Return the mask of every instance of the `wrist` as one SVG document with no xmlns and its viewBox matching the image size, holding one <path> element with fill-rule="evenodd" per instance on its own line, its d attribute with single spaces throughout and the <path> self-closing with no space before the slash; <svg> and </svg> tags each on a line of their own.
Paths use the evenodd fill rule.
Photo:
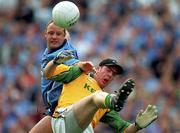
<svg viewBox="0 0 180 133">
<path fill-rule="evenodd" d="M 55 61 L 57 60 L 53 60 L 53 64 L 56 65 L 60 65 Z"/>
<path fill-rule="evenodd" d="M 85 62 L 83 61 L 81 61 L 77 63 L 77 65 L 83 72 L 85 69 Z"/>
<path fill-rule="evenodd" d="M 53 60 L 53 64 L 56 65 L 60 65 L 60 63 L 58 63 L 56 58 Z"/>
<path fill-rule="evenodd" d="M 137 130 L 141 130 L 142 129 L 137 122 L 135 122 L 135 126 Z"/>
</svg>

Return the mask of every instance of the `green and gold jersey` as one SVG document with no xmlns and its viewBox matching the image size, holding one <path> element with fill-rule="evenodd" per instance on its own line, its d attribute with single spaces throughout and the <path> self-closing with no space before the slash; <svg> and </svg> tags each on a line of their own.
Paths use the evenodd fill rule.
<svg viewBox="0 0 180 133">
<path fill-rule="evenodd" d="M 58 101 L 58 108 L 61 107 L 65 107 L 70 105 L 74 103 L 91 94 L 98 90 L 102 90 L 101 89 L 97 84 L 96 81 L 92 78 L 83 73 L 84 74 L 82 74 L 77 78 L 70 82 L 63 85 L 63 89 L 61 94 L 61 98 Z"/>
<path fill-rule="evenodd" d="M 56 108 L 63 108 L 71 105 L 77 102 L 83 98 L 97 91 L 102 91 L 95 79 L 88 75 L 87 75 L 84 73 L 82 71 L 79 67 L 75 66 L 67 66 L 62 64 L 58 66 L 57 66 L 55 70 L 51 73 L 51 79 L 54 80 L 63 82 L 63 89 L 61 95 L 61 96 L 58 101 L 58 104 Z M 97 126 L 95 125 L 99 122 L 100 118 L 102 122 L 108 123 L 115 131 L 120 132 L 124 131 L 124 129 L 128 127 L 130 123 L 127 122 L 121 119 L 118 113 L 113 112 L 115 111 L 111 111 L 108 109 L 99 109 L 94 116 L 92 123 L 93 127 Z M 113 122 L 111 123 L 109 124 L 109 122 Z"/>
<path fill-rule="evenodd" d="M 79 67 L 71 66 L 71 67 L 63 65 L 59 65 L 53 73 L 51 73 L 52 79 L 61 81 L 60 80 L 64 82 L 62 91 L 61 96 L 58 101 L 58 104 L 56 108 L 63 108 L 71 105 L 77 102 L 83 98 L 90 95 L 95 92 L 97 91 L 101 91 L 101 89 L 97 83 L 95 79 L 84 73 L 83 74 L 81 70 Z M 95 115 L 92 122 L 93 127 L 95 127 L 96 123 L 98 123 L 101 118 L 108 110 L 109 109 L 99 109 Z M 60 73 L 60 75 L 57 74 Z M 73 74 L 74 72 L 75 74 L 75 75 Z M 73 75 L 75 76 L 72 76 Z"/>
</svg>

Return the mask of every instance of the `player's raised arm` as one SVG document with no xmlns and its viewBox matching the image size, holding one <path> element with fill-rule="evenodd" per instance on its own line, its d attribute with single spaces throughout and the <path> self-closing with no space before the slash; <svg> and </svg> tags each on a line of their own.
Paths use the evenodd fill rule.
<svg viewBox="0 0 180 133">
<path fill-rule="evenodd" d="M 68 70 L 68 69 L 67 65 L 65 68 L 65 66 L 63 67 L 59 67 L 62 69 L 58 71 L 56 71 L 58 65 L 63 64 L 67 61 L 74 58 L 73 53 L 73 51 L 71 50 L 65 50 L 67 51 L 63 51 L 58 54 L 54 59 L 47 64 L 45 68 L 43 73 L 46 78 L 49 78 L 62 72 Z"/>
<path fill-rule="evenodd" d="M 126 130 L 124 131 L 127 133 L 135 133 L 140 130 L 147 127 L 148 126 L 158 118 L 158 111 L 156 106 L 152 105 L 148 105 L 148 106 L 145 111 L 141 110 L 136 117 L 135 123 L 128 126 Z"/>
</svg>

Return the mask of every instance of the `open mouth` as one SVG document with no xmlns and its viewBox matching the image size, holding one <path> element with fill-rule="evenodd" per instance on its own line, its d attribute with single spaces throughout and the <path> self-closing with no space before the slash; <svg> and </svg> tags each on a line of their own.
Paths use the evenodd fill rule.
<svg viewBox="0 0 180 133">
<path fill-rule="evenodd" d="M 103 83 L 105 84 L 110 80 L 107 79 L 103 79 Z"/>
<path fill-rule="evenodd" d="M 52 45 L 53 44 L 57 44 L 59 42 L 55 41 L 50 41 Z"/>
</svg>

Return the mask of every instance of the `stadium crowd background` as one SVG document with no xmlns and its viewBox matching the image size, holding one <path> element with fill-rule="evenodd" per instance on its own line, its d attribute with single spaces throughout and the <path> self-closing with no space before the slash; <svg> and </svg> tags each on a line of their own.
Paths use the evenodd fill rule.
<svg viewBox="0 0 180 133">
<path fill-rule="evenodd" d="M 108 88 L 119 88 L 120 83 L 129 77 L 133 77 L 136 82 L 136 89 L 129 99 L 123 110 L 120 113 L 123 118 L 132 122 L 140 109 L 144 107 L 149 103 L 157 105 L 159 110 L 159 117 L 157 121 L 146 129 L 140 131 L 143 133 L 180 133 L 180 0 L 77 0 L 73 0 L 79 7 L 81 14 L 80 21 L 71 30 L 71 40 L 78 51 L 81 60 L 91 60 L 95 64 L 102 59 L 108 57 L 119 59 L 126 69 L 126 73 L 116 80 L 117 81 L 107 88 L 107 91 L 113 91 Z M 43 52 L 46 46 L 46 43 L 42 35 L 46 24 L 51 18 L 51 12 L 52 8 L 59 0 L 0 0 L 0 133 L 25 133 L 29 131 L 35 123 L 37 123 L 42 116 L 44 110 L 42 102 L 40 86 L 40 60 Z M 100 124 L 96 129 L 96 133 L 114 133 L 106 125 Z"/>
</svg>

